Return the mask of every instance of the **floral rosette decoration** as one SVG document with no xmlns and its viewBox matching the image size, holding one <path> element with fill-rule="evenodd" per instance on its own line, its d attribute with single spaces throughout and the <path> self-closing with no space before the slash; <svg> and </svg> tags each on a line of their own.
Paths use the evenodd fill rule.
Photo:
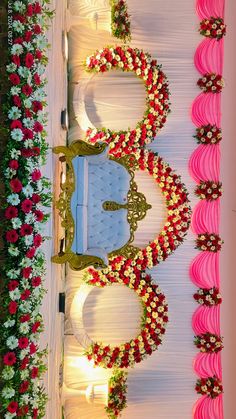
<svg viewBox="0 0 236 419">
<path fill-rule="evenodd" d="M 226 26 L 223 19 L 219 17 L 212 17 L 208 19 L 204 19 L 200 22 L 200 26 L 199 30 L 200 34 L 204 36 L 209 38 L 213 38 L 218 40 L 222 39 L 222 37 L 226 35 Z"/>
<path fill-rule="evenodd" d="M 199 304 L 207 306 L 214 306 L 222 303 L 222 298 L 219 292 L 219 289 L 215 287 L 214 287 L 210 289 L 203 289 L 201 288 L 197 290 L 193 297 L 194 297 L 195 301 Z"/>
<path fill-rule="evenodd" d="M 199 144 L 207 145 L 211 145 L 218 144 L 222 139 L 222 130 L 216 126 L 208 124 L 209 125 L 202 126 L 196 129 L 196 135 L 194 136 Z"/>
<path fill-rule="evenodd" d="M 85 353 L 90 361 L 93 359 L 96 366 L 100 366 L 106 368 L 125 368 L 132 367 L 137 363 L 139 363 L 149 355 L 156 351 L 162 342 L 162 337 L 165 333 L 165 328 L 168 321 L 168 307 L 165 297 L 161 292 L 157 285 L 153 282 L 150 276 L 143 272 L 136 270 L 136 273 L 129 273 L 128 268 L 125 276 L 118 273 L 113 276 L 102 277 L 99 270 L 96 276 L 90 279 L 90 273 L 94 274 L 90 268 L 84 278 L 85 282 L 95 286 L 102 287 L 116 283 L 124 285 L 135 291 L 140 298 L 143 306 L 143 318 L 140 332 L 136 338 L 119 346 L 114 347 L 100 343 L 92 343 Z"/>
<path fill-rule="evenodd" d="M 197 83 L 197 84 L 204 93 L 220 93 L 225 85 L 224 82 L 224 80 L 221 75 L 213 73 L 208 73 L 204 75 L 200 78 L 199 79 Z"/>
<path fill-rule="evenodd" d="M 208 333 L 203 334 L 195 336 L 194 342 L 197 348 L 203 353 L 216 353 L 220 352 L 223 348 L 223 339 L 222 337 L 215 334 L 212 334 L 208 332 Z"/>
<path fill-rule="evenodd" d="M 152 142 L 157 133 L 163 126 L 170 111 L 168 83 L 165 75 L 161 69 L 156 60 L 152 59 L 151 55 L 136 48 L 132 48 L 127 46 L 117 46 L 116 48 L 108 47 L 96 52 L 95 54 L 87 58 L 86 65 L 87 72 L 103 73 L 112 69 L 119 69 L 125 72 L 133 71 L 144 83 L 146 90 L 146 109 L 142 120 L 138 122 L 136 128 L 125 131 L 114 131 L 105 128 L 100 130 L 95 128 L 87 130 L 85 141 L 93 143 L 102 142 L 109 144 L 111 154 L 118 158 L 135 152 L 139 148 Z"/>
<path fill-rule="evenodd" d="M 108 401 L 105 410 L 109 419 L 114 419 L 118 418 L 127 405 L 127 400 L 126 396 L 127 392 L 127 373 L 123 371 L 119 370 L 115 370 L 109 381 L 108 386 Z"/>
<path fill-rule="evenodd" d="M 195 192 L 196 196 L 198 196 L 198 198 L 207 200 L 208 201 L 212 201 L 217 199 L 221 197 L 222 195 L 222 184 L 221 182 L 207 181 L 201 181 L 199 185 L 196 187 Z"/>
<path fill-rule="evenodd" d="M 112 35 L 117 38 L 123 40 L 127 42 L 131 40 L 131 30 L 130 28 L 131 24 L 130 19 L 130 15 L 128 14 L 128 10 L 127 1 L 123 0 L 110 0 L 111 8 L 111 23 Z"/>
<path fill-rule="evenodd" d="M 221 380 L 215 376 L 211 377 L 198 379 L 195 388 L 198 394 L 205 395 L 213 399 L 217 397 L 223 392 L 223 388 Z"/>
<path fill-rule="evenodd" d="M 222 246 L 223 242 L 219 236 L 218 234 L 209 233 L 205 233 L 203 234 L 199 234 L 196 240 L 196 248 L 199 250 L 203 251 L 216 252 L 220 251 Z"/>
<path fill-rule="evenodd" d="M 3 223 L 5 258 L 2 274 L 3 287 L 1 288 L 3 320 L 0 325 L 2 362 L 0 399 L 1 409 L 1 416 L 8 419 L 12 417 L 29 417 L 34 419 L 44 416 L 46 401 L 47 399 L 42 384 L 42 375 L 45 370 L 45 361 L 46 351 L 39 351 L 39 337 L 44 328 L 40 308 L 45 291 L 43 284 L 43 276 L 45 272 L 44 255 L 40 247 L 43 241 L 43 225 L 49 217 L 45 212 L 45 207 L 50 205 L 49 181 L 41 175 L 40 167 L 45 161 L 47 148 L 45 127 L 46 121 L 46 114 L 44 110 L 46 104 L 45 85 L 46 81 L 44 77 L 48 44 L 45 34 L 48 26 L 48 20 L 53 15 L 48 9 L 48 1 L 12 1 L 12 29 L 13 41 L 9 48 L 9 63 L 6 69 L 9 76 L 9 96 L 6 104 L 7 128 L 9 137 L 3 159 L 3 174 L 6 200 L 2 205 L 5 212 L 5 219 Z"/>
</svg>

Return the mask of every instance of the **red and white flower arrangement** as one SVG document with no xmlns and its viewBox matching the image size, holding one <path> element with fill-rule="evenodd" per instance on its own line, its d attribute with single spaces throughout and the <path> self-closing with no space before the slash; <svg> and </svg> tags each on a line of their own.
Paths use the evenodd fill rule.
<svg viewBox="0 0 236 419">
<path fill-rule="evenodd" d="M 219 143 L 222 139 L 222 130 L 215 125 L 213 125 L 207 124 L 209 125 L 202 126 L 196 129 L 196 135 L 194 136 L 199 144 L 207 145 L 211 144 L 214 145 Z"/>
<path fill-rule="evenodd" d="M 198 394 L 205 395 L 213 399 L 217 397 L 223 392 L 223 388 L 221 380 L 215 376 L 211 377 L 198 379 L 195 388 Z"/>
<path fill-rule="evenodd" d="M 123 0 L 110 0 L 111 8 L 111 27 L 113 36 L 126 42 L 130 41 L 131 39 L 131 27 L 130 16 L 128 13 L 128 8 L 127 1 Z"/>
<path fill-rule="evenodd" d="M 225 85 L 224 82 L 224 80 L 221 75 L 213 73 L 208 73 L 204 75 L 200 78 L 199 79 L 197 83 L 197 84 L 204 93 L 220 93 Z"/>
<path fill-rule="evenodd" d="M 208 19 L 204 19 L 200 22 L 200 26 L 199 30 L 200 34 L 206 37 L 210 38 L 214 38 L 218 40 L 219 40 L 224 36 L 226 35 L 226 26 L 223 19 L 219 17 L 211 17 Z"/>
<path fill-rule="evenodd" d="M 99 73 L 103 73 L 112 69 L 119 69 L 125 72 L 133 71 L 144 83 L 147 95 L 146 102 L 147 106 L 143 118 L 134 129 L 129 129 L 126 131 L 113 131 L 105 128 L 100 130 L 95 128 L 87 130 L 85 141 L 93 143 L 102 142 L 109 144 L 111 154 L 118 158 L 133 153 L 139 148 L 152 142 L 156 134 L 163 126 L 170 111 L 168 83 L 165 75 L 158 64 L 156 60 L 152 59 L 151 55 L 139 49 L 126 46 L 118 46 L 116 47 L 108 47 L 96 52 L 96 53 L 86 59 L 86 67 L 87 71 Z"/>
<path fill-rule="evenodd" d="M 7 111 L 9 138 L 4 158 L 5 210 L 4 237 L 5 243 L 6 259 L 3 271 L 5 282 L 4 288 L 1 292 L 3 296 L 3 311 L 5 318 L 1 323 L 1 345 L 3 364 L 1 375 L 1 413 L 5 418 L 16 417 L 27 417 L 34 418 L 43 417 L 47 398 L 43 389 L 41 377 L 46 368 L 45 363 L 46 350 L 39 350 L 39 338 L 43 328 L 43 323 L 40 308 L 45 291 L 43 286 L 44 264 L 44 255 L 41 249 L 43 239 L 43 224 L 49 219 L 44 207 L 50 204 L 49 182 L 42 174 L 40 168 L 45 161 L 47 148 L 45 127 L 46 117 L 44 109 L 46 105 L 45 85 L 46 81 L 44 75 L 47 59 L 45 55 L 48 45 L 45 33 L 47 29 L 48 20 L 53 15 L 48 9 L 48 1 L 25 0 L 12 2 L 12 27 L 13 43 L 9 45 L 10 59 L 6 69 L 9 75 L 9 99 L 6 105 Z"/>
<path fill-rule="evenodd" d="M 210 233 L 203 233 L 205 234 L 200 234 L 197 236 L 196 243 L 196 248 L 201 251 L 217 252 L 220 251 L 222 246 L 223 242 L 218 234 Z"/>
<path fill-rule="evenodd" d="M 127 373 L 123 371 L 115 369 L 109 381 L 108 386 L 108 402 L 105 410 L 109 419 L 114 419 L 118 418 L 127 405 L 127 396 L 126 398 L 127 390 Z"/>
<path fill-rule="evenodd" d="M 208 332 L 208 333 L 203 334 L 195 336 L 195 338 L 194 342 L 197 348 L 203 353 L 216 353 L 220 352 L 223 348 L 223 339 L 222 337 Z"/>
<path fill-rule="evenodd" d="M 198 184 L 195 190 L 195 194 L 201 199 L 204 199 L 208 201 L 212 201 L 217 199 L 221 197 L 222 195 L 222 184 L 221 182 L 207 181 L 201 181 L 199 185 Z"/>
<path fill-rule="evenodd" d="M 156 351 L 162 342 L 162 337 L 165 333 L 165 328 L 168 321 L 168 306 L 164 295 L 153 281 L 149 275 L 138 270 L 132 260 L 130 260 L 130 270 L 127 265 L 126 275 L 117 272 L 112 276 L 107 275 L 106 277 L 97 271 L 95 275 L 93 269 L 88 269 L 87 273 L 84 278 L 85 282 L 95 286 L 102 287 L 116 283 L 124 285 L 135 291 L 142 301 L 143 307 L 143 319 L 139 335 L 135 338 L 119 346 L 114 347 L 100 343 L 94 343 L 87 349 L 86 354 L 89 360 L 94 360 L 95 365 L 101 366 L 107 368 L 125 368 L 132 367 L 137 363 L 139 363 L 149 355 Z M 92 272 L 92 279 L 89 277 Z"/>
<path fill-rule="evenodd" d="M 222 298 L 218 288 L 214 287 L 210 289 L 205 289 L 201 288 L 197 290 L 193 297 L 194 297 L 195 301 L 199 304 L 207 306 L 212 306 L 217 305 L 222 303 Z"/>
</svg>

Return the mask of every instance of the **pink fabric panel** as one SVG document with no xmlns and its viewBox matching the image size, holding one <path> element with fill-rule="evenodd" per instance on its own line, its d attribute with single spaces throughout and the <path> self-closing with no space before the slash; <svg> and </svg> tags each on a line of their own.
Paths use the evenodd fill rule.
<svg viewBox="0 0 236 419">
<path fill-rule="evenodd" d="M 200 20 L 206 19 L 210 17 L 224 17 L 224 1 L 220 0 L 197 0 L 196 3 L 196 10 Z"/>
<path fill-rule="evenodd" d="M 196 403 L 194 407 L 193 414 L 194 419 L 222 419 L 223 417 L 223 398 L 220 394 L 217 398 L 213 399 L 210 398 L 206 396 L 201 397 Z"/>
<path fill-rule="evenodd" d="M 209 124 L 218 126 L 219 128 L 221 125 L 221 93 L 200 93 L 195 99 L 192 105 L 191 114 L 193 123 L 198 127 Z"/>
<path fill-rule="evenodd" d="M 203 353 L 199 353 L 196 357 L 194 361 L 194 369 L 196 373 L 199 377 L 205 378 L 209 377 L 216 376 L 221 379 L 222 379 L 221 357 L 220 353 L 207 354 Z"/>
<path fill-rule="evenodd" d="M 193 329 L 195 334 L 197 335 L 202 334 L 209 332 L 211 333 L 220 335 L 220 309 L 219 305 L 211 307 L 201 306 L 197 309 L 193 315 L 192 322 Z"/>
<path fill-rule="evenodd" d="M 200 144 L 195 150 L 192 154 L 189 161 L 189 167 L 190 173 L 194 180 L 198 183 L 202 180 L 204 181 L 211 180 L 216 182 L 219 181 L 220 167 L 220 149 L 219 144 L 215 145 L 204 145 Z"/>
<path fill-rule="evenodd" d="M 211 39 L 205 38 L 200 44 L 197 49 L 195 54 L 194 61 L 196 67 L 199 72 L 203 75 L 207 73 L 214 73 L 222 75 L 223 69 L 223 60 L 220 60 L 224 53 L 224 38 L 218 41 L 215 39 Z"/>
<path fill-rule="evenodd" d="M 192 231 L 196 234 L 202 234 L 208 232 L 219 234 L 220 207 L 220 200 L 218 199 L 215 201 L 208 201 L 202 200 L 195 206 L 194 211 L 192 215 Z M 205 252 L 208 253 L 210 252 Z"/>
<path fill-rule="evenodd" d="M 190 267 L 190 276 L 192 281 L 197 287 L 209 289 L 214 287 L 219 287 L 219 253 L 206 252 L 202 252 L 196 256 L 192 263 Z"/>
</svg>

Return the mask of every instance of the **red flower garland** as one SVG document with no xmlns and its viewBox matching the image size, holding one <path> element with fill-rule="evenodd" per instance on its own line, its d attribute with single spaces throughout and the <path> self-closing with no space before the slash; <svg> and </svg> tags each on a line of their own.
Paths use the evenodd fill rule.
<svg viewBox="0 0 236 419">
<path fill-rule="evenodd" d="M 201 181 L 199 185 L 197 186 L 195 190 L 195 194 L 201 199 L 204 199 L 208 201 L 212 201 L 217 199 L 222 196 L 222 184 L 221 182 L 207 181 Z"/>
<path fill-rule="evenodd" d="M 223 388 L 221 380 L 215 376 L 211 377 L 198 379 L 195 388 L 198 394 L 205 395 L 212 398 L 213 399 L 217 397 L 223 392 Z"/>
<path fill-rule="evenodd" d="M 205 251 L 216 252 L 220 251 L 222 246 L 223 242 L 218 234 L 210 233 L 203 233 L 205 234 L 200 234 L 197 236 L 196 243 L 196 247 L 198 250 Z"/>
<path fill-rule="evenodd" d="M 214 287 L 210 289 L 201 289 L 203 288 L 198 289 L 196 293 L 193 296 L 197 303 L 203 305 L 208 306 L 212 306 L 217 305 L 222 303 L 222 298 L 219 292 L 219 289 L 215 287 Z"/>
<path fill-rule="evenodd" d="M 208 73 L 204 75 L 200 78 L 199 79 L 197 83 L 197 84 L 204 93 L 219 93 L 221 92 L 223 87 L 224 87 L 224 81 L 221 75 L 213 73 Z"/>
<path fill-rule="evenodd" d="M 224 36 L 226 35 L 226 26 L 223 19 L 219 17 L 211 17 L 208 19 L 204 19 L 200 22 L 200 26 L 199 30 L 200 34 L 206 37 L 213 38 L 219 40 Z"/>
</svg>

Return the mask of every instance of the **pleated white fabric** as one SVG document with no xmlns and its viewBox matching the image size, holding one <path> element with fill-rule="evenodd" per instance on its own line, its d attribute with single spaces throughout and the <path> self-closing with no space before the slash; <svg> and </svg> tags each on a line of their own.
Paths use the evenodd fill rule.
<svg viewBox="0 0 236 419">
<path fill-rule="evenodd" d="M 150 272 L 165 294 L 169 303 L 170 319 L 162 347 L 149 358 L 130 371 L 128 379 L 128 407 L 123 414 L 123 419 L 190 419 L 192 415 L 192 407 L 196 399 L 194 388 L 195 378 L 192 363 L 195 353 L 191 323 L 192 314 L 196 306 L 192 297 L 194 288 L 189 279 L 188 271 L 189 265 L 195 254 L 193 237 L 190 232 L 186 241 L 168 260 Z M 189 108 L 198 91 L 195 86 L 197 75 L 193 62 L 193 58 L 199 38 L 193 0 L 150 0 L 141 2 L 137 0 L 129 0 L 128 4 L 132 19 L 132 47 L 138 47 L 150 52 L 162 65 L 170 83 L 172 113 L 169 116 L 166 125 L 150 147 L 161 155 L 183 179 L 189 191 L 193 192 L 193 183 L 188 173 L 187 166 L 189 158 L 195 146 L 193 138 L 194 128 L 190 119 Z M 70 57 L 69 61 L 71 125 L 69 136 L 70 141 L 83 137 L 89 119 L 94 126 L 118 129 L 135 126 L 136 122 L 141 118 L 145 108 L 145 92 L 142 83 L 134 75 L 115 72 L 93 76 L 89 81 L 82 65 L 87 56 L 107 45 L 119 44 L 118 40 L 112 38 L 107 28 L 103 10 L 107 7 L 107 20 L 110 12 L 109 0 L 70 0 L 70 13 L 75 16 L 91 16 L 92 11 L 98 14 L 98 23 L 97 28 L 85 22 L 71 28 L 69 35 Z M 84 325 L 90 337 L 115 344 L 133 337 L 139 330 L 140 305 L 134 293 L 119 286 L 113 286 L 103 290 L 93 290 L 84 306 Z M 65 385 L 77 388 L 84 388 L 91 383 L 103 383 L 111 373 L 89 367 L 82 357 L 83 350 L 74 337 L 69 316 L 71 302 L 81 283 L 82 273 L 71 272 L 69 269 L 66 282 L 66 293 L 67 299 L 65 333 Z M 153 207 L 144 221 L 140 223 L 134 242 L 144 247 L 161 230 L 165 217 L 165 208 L 160 192 L 149 175 L 137 173 L 137 180 L 140 190 L 145 193 L 147 200 Z M 68 400 L 65 407 L 65 416 L 69 419 L 90 419 L 106 417 L 102 407 L 89 405 L 83 400 Z M 73 116 L 73 101 L 76 111 Z M 99 12 L 102 16 L 99 26 Z M 84 89 L 81 95 L 80 86 Z M 190 197 L 195 201 L 191 192 Z"/>
</svg>

